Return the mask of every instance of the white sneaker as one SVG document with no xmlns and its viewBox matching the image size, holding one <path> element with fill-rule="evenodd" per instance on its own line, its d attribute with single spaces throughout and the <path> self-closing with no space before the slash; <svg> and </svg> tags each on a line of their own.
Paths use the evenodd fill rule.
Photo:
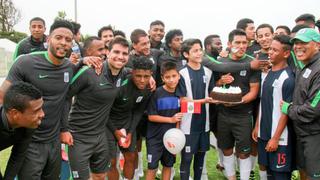
<svg viewBox="0 0 320 180">
<path fill-rule="evenodd" d="M 143 163 L 142 156 L 139 157 L 138 168 L 138 173 L 139 177 L 143 177 L 144 175 L 143 167 Z"/>
<path fill-rule="evenodd" d="M 207 173 L 202 173 L 201 180 L 208 180 L 208 176 Z"/>
<path fill-rule="evenodd" d="M 171 173 L 170 180 L 174 180 L 173 179 L 175 175 L 175 170 L 172 166 L 171 171 Z"/>
<path fill-rule="evenodd" d="M 190 176 L 189 175 L 189 180 L 193 180 L 194 179 Z"/>
<path fill-rule="evenodd" d="M 156 175 L 161 175 L 162 173 L 159 167 L 156 173 Z"/>
<path fill-rule="evenodd" d="M 119 178 L 119 180 L 124 180 L 124 179 L 120 173 Z"/>
<path fill-rule="evenodd" d="M 143 168 L 138 168 L 137 174 L 139 177 L 143 177 L 144 175 L 144 173 Z"/>
<path fill-rule="evenodd" d="M 133 180 L 139 180 L 140 178 L 138 171 L 138 169 L 135 169 L 135 171 L 134 175 Z"/>
</svg>

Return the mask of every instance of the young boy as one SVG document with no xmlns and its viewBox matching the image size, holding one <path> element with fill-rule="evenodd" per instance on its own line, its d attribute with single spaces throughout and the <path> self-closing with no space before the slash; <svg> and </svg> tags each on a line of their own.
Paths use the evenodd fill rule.
<svg viewBox="0 0 320 180">
<path fill-rule="evenodd" d="M 171 129 L 176 127 L 176 123 L 180 121 L 183 115 L 180 111 L 179 97 L 175 96 L 175 91 L 180 78 L 179 72 L 178 72 L 176 63 L 171 62 L 167 62 L 162 64 L 161 71 L 161 77 L 164 84 L 163 86 L 159 87 L 153 95 L 149 104 L 148 113 L 148 119 L 149 117 L 146 139 L 147 149 L 148 165 L 148 169 L 146 179 L 149 180 L 155 180 L 156 171 L 158 168 L 158 164 L 160 160 L 163 167 L 162 172 L 162 180 L 170 180 L 171 170 L 175 162 L 175 156 L 166 150 L 163 144 L 163 137 L 167 130 Z"/>
<path fill-rule="evenodd" d="M 258 160 L 260 167 L 260 179 L 263 180 L 270 179 L 291 179 L 291 173 L 293 169 L 294 155 L 293 150 L 294 147 L 292 141 L 293 137 L 292 133 L 293 129 L 288 122 L 288 116 L 282 113 L 279 107 L 282 99 L 291 103 L 294 86 L 294 75 L 290 68 L 287 64 L 287 60 L 290 55 L 291 45 L 289 36 L 284 35 L 280 35 L 274 37 L 270 47 L 269 54 L 272 67 L 263 80 L 261 86 L 261 97 L 259 115 L 252 136 L 254 140 L 258 142 Z"/>
<path fill-rule="evenodd" d="M 190 165 L 194 156 L 194 179 L 199 180 L 201 177 L 204 159 L 206 151 L 209 150 L 209 104 L 204 104 L 213 102 L 212 98 L 208 97 L 208 96 L 214 85 L 214 79 L 212 75 L 212 71 L 201 64 L 203 53 L 201 41 L 198 39 L 188 39 L 183 42 L 181 50 L 183 55 L 188 61 L 187 65 L 180 70 L 179 72 L 181 76 L 178 86 L 176 90 L 176 95 L 179 96 L 181 101 L 191 101 L 195 103 L 201 103 L 201 112 L 198 114 L 185 113 L 181 122 L 181 129 L 186 136 L 186 144 L 181 153 L 181 157 L 180 176 L 182 180 L 188 180 L 190 173 Z"/>
</svg>

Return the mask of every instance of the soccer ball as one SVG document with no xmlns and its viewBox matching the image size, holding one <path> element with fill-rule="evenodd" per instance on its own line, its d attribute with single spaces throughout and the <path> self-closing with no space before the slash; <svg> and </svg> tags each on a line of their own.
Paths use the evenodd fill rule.
<svg viewBox="0 0 320 180">
<path fill-rule="evenodd" d="M 173 129 L 170 129 L 164 134 L 163 141 L 165 147 L 170 153 L 175 155 L 176 154 L 178 153 L 184 148 L 186 140 L 184 133 L 179 129 L 175 128 L 171 128 Z"/>
</svg>

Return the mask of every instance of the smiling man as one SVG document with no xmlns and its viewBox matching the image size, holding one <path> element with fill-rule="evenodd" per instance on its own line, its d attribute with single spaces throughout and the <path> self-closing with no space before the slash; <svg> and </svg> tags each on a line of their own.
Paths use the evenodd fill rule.
<svg viewBox="0 0 320 180">
<path fill-rule="evenodd" d="M 159 20 L 157 20 L 152 22 L 151 21 L 149 32 L 148 30 L 151 46 L 151 48 L 156 48 L 154 49 L 163 50 L 164 48 L 164 44 L 160 41 L 164 38 L 165 30 L 165 26 L 163 22 Z"/>
<path fill-rule="evenodd" d="M 273 36 L 274 30 L 272 26 L 268 24 L 263 24 L 259 25 L 256 31 L 257 39 L 258 44 L 259 42 L 260 48 L 261 46 L 260 52 L 256 53 L 259 55 L 259 59 L 263 60 L 267 60 L 269 59 L 269 55 L 268 52 L 270 48 L 271 43 L 273 39 Z"/>
<path fill-rule="evenodd" d="M 12 85 L 6 93 L 4 97 L 4 104 L 0 106 L 0 151 L 12 146 L 12 150 L 6 169 L 4 177 L 2 177 L 0 172 L 0 179 L 4 178 L 9 180 L 13 179 L 17 174 L 21 168 L 24 158 L 25 151 L 27 150 L 28 146 L 31 141 L 31 138 L 35 128 L 39 126 L 44 116 L 44 113 L 42 109 L 43 101 L 41 92 L 36 88 L 30 84 L 22 82 L 17 83 Z"/>
<path fill-rule="evenodd" d="M 33 134 L 31 143 L 29 145 L 24 162 L 18 176 L 19 180 L 48 179 L 58 179 L 60 174 L 60 165 L 61 161 L 60 150 L 60 142 L 59 138 L 60 132 L 60 125 L 66 93 L 68 92 L 69 84 L 74 73 L 78 69 L 64 56 L 69 52 L 72 45 L 73 35 L 73 27 L 70 22 L 63 20 L 59 20 L 54 22 L 50 28 L 50 34 L 48 37 L 48 51 L 37 52 L 22 56 L 19 56 L 13 65 L 6 79 L 0 89 L 0 103 L 2 100 L 3 94 L 14 82 L 21 81 L 27 82 L 42 90 L 44 103 L 43 107 L 45 114 L 43 121 Z"/>
<path fill-rule="evenodd" d="M 282 112 L 288 115 L 292 121 L 297 137 L 297 166 L 300 171 L 302 178 L 316 179 L 320 179 L 320 153 L 319 149 L 320 143 L 320 89 L 320 55 L 319 50 L 320 36 L 318 32 L 311 28 L 305 28 L 298 31 L 294 38 L 292 40 L 294 44 L 294 51 L 297 58 L 304 65 L 302 69 L 296 69 L 295 89 L 293 94 L 292 103 L 288 102 L 283 102 L 282 107 Z"/>
<path fill-rule="evenodd" d="M 251 150 L 251 143 L 252 117 L 253 102 L 256 98 L 259 90 L 259 82 L 260 78 L 258 72 L 251 70 L 243 70 L 226 74 L 221 74 L 216 84 L 221 86 L 223 85 L 227 87 L 232 86 L 239 86 L 243 94 L 241 104 L 233 105 L 224 105 L 220 107 L 218 111 L 217 132 L 218 146 L 223 152 L 223 164 L 225 168 L 228 179 L 235 179 L 234 158 L 233 152 L 234 146 L 239 155 L 239 159 L 240 179 L 249 179 L 251 167 L 251 162 L 249 157 Z M 231 52 L 227 58 L 221 58 L 220 62 L 228 62 L 241 63 L 250 62 L 254 59 L 247 55 L 246 52 L 248 45 L 247 37 L 245 32 L 239 29 L 235 29 L 229 33 L 228 47 L 230 48 Z"/>
<path fill-rule="evenodd" d="M 152 68 L 153 64 L 147 57 L 141 56 L 140 58 L 134 59 L 132 63 L 133 67 L 131 76 L 130 76 L 122 83 L 118 93 L 110 111 L 110 119 L 108 122 L 108 126 L 112 132 L 114 136 L 113 141 L 111 149 L 117 149 L 116 147 L 118 143 L 120 149 L 124 156 L 125 160 L 124 169 L 123 174 L 126 179 L 132 179 L 134 175 L 136 155 L 137 147 L 136 149 L 137 139 L 136 137 L 138 133 L 136 129 L 138 124 L 141 119 L 143 114 L 146 109 L 151 93 L 147 86 L 152 75 Z M 113 180 L 119 179 L 119 175 L 116 166 L 116 154 L 112 152 L 113 156 L 111 162 L 112 162 L 112 166 L 111 173 L 114 175 L 107 178 Z M 125 139 L 122 142 L 121 139 Z"/>
<path fill-rule="evenodd" d="M 107 136 L 105 135 L 106 131 L 106 124 L 109 118 L 109 114 L 114 100 L 117 94 L 117 86 L 106 76 L 103 75 L 110 70 L 107 68 L 103 68 L 100 75 L 95 74 L 95 69 L 85 66 L 73 77 L 70 89 L 67 95 L 67 109 L 71 109 L 70 114 L 66 112 L 63 117 L 68 120 L 66 124 L 63 124 L 62 130 L 63 132 L 62 141 L 69 145 L 69 160 L 73 179 L 86 180 L 90 178 L 90 177 L 95 180 L 102 180 L 106 178 L 106 173 L 108 169 L 109 159 L 107 158 L 109 155 Z M 105 56 L 105 44 L 100 38 L 93 36 L 86 39 L 84 43 L 84 56 L 94 56 L 102 58 Z M 114 54 L 114 51 L 118 51 L 121 62 L 121 67 L 127 62 L 129 54 L 129 44 L 124 38 L 115 38 L 110 44 L 111 50 L 109 54 L 110 56 Z M 72 105 L 71 107 L 72 97 L 75 97 Z M 115 59 L 114 57 L 109 59 L 110 62 Z"/>
<path fill-rule="evenodd" d="M 32 52 L 39 51 L 45 51 L 47 48 L 46 37 L 44 33 L 46 32 L 45 22 L 42 18 L 38 17 L 34 17 L 34 18 L 30 20 L 29 27 L 29 31 L 30 29 L 31 36 L 28 37 L 20 41 L 17 46 L 13 56 L 13 60 L 15 60 L 19 55 L 24 54 L 28 54 Z"/>
</svg>

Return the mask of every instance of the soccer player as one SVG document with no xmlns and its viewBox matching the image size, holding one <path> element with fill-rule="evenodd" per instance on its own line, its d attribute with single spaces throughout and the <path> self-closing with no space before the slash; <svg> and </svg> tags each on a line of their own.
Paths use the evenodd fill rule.
<svg viewBox="0 0 320 180">
<path fill-rule="evenodd" d="M 239 163 L 240 169 L 240 179 L 249 179 L 249 177 L 252 165 L 249 157 L 251 150 L 251 141 L 252 119 L 252 109 L 253 107 L 252 102 L 257 96 L 259 89 L 259 76 L 255 71 L 249 70 L 242 70 L 237 72 L 221 75 L 220 79 L 217 81 L 217 85 L 222 86 L 222 85 L 231 86 L 238 86 L 241 88 L 243 97 L 241 104 L 236 105 L 224 104 L 219 107 L 218 116 L 217 134 L 218 146 L 222 150 L 224 155 L 223 159 L 223 163 L 228 179 L 235 179 L 234 158 L 233 151 L 234 145 L 235 147 L 240 159 Z M 245 32 L 241 30 L 237 29 L 230 32 L 229 34 L 228 47 L 232 50 L 228 58 L 221 58 L 220 62 L 238 62 L 236 63 L 250 62 L 253 58 L 245 54 L 248 43 Z"/>
<path fill-rule="evenodd" d="M 42 110 L 43 101 L 41 92 L 31 84 L 23 82 L 19 82 L 14 84 L 9 88 L 4 97 L 3 105 L 0 106 L 0 151 L 12 146 L 12 148 L 9 160 L 5 169 L 4 177 L 3 178 L 0 171 L 0 179 L 6 179 L 10 180 L 15 178 L 20 169 L 23 162 L 25 153 L 31 140 L 35 128 L 36 128 L 40 125 L 44 115 L 43 108 Z"/>
<path fill-rule="evenodd" d="M 132 44 L 132 49 L 133 49 L 129 58 L 129 61 L 126 66 L 132 68 L 133 64 L 133 60 L 143 56 L 149 59 L 153 64 L 152 70 L 153 72 L 153 78 L 156 80 L 157 84 L 161 84 L 160 77 L 159 58 L 163 53 L 164 52 L 157 49 L 151 49 L 149 36 L 148 35 L 144 30 L 140 29 L 136 29 L 134 30 L 133 30 L 130 36 L 130 37 Z"/>
<path fill-rule="evenodd" d="M 102 73 L 98 75 L 96 74 L 95 69 L 85 66 L 72 78 L 70 89 L 67 95 L 67 109 L 70 109 L 72 98 L 74 96 L 74 102 L 72 105 L 68 123 L 61 128 L 69 137 L 65 140 L 69 146 L 69 150 L 68 152 L 72 175 L 73 179 L 81 179 L 86 180 L 91 177 L 96 180 L 105 180 L 109 162 L 108 155 L 109 155 L 107 138 L 105 134 L 106 129 L 106 125 L 111 107 L 117 92 L 117 89 L 104 74 L 109 70 L 106 68 L 102 69 Z M 94 56 L 103 59 L 105 55 L 105 44 L 99 37 L 88 37 L 84 43 L 84 56 Z M 128 59 L 128 50 L 124 57 L 124 58 Z M 68 119 L 68 112 L 64 116 Z"/>
<path fill-rule="evenodd" d="M 304 24 L 310 27 L 311 28 L 315 28 L 315 16 L 312 14 L 305 13 L 307 14 L 303 14 L 299 16 L 295 19 L 296 25 L 303 24 Z"/>
<path fill-rule="evenodd" d="M 163 22 L 159 20 L 157 20 L 150 23 L 150 27 L 149 32 L 148 30 L 151 45 L 151 49 L 152 48 L 160 50 L 164 50 L 164 44 L 160 41 L 164 38 L 165 30 L 165 26 Z"/>
<path fill-rule="evenodd" d="M 2 100 L 2 94 L 10 87 L 13 82 L 20 81 L 29 82 L 42 91 L 43 95 L 44 104 L 43 108 L 45 113 L 45 117 L 40 125 L 33 134 L 32 141 L 29 145 L 24 162 L 18 176 L 19 180 L 46 179 L 58 179 L 60 174 L 61 156 L 60 150 L 61 148 L 59 136 L 65 97 L 69 88 L 69 84 L 74 74 L 83 63 L 89 63 L 90 59 L 101 60 L 98 58 L 87 58 L 82 61 L 76 66 L 71 63 L 65 56 L 70 50 L 72 44 L 73 34 L 73 28 L 70 22 L 63 20 L 56 20 L 50 28 L 50 34 L 48 37 L 48 51 L 37 52 L 22 56 L 17 59 L 11 68 L 6 80 L 3 83 L 0 90 L 0 104 Z"/>
<path fill-rule="evenodd" d="M 45 22 L 42 18 L 38 17 L 35 17 L 31 19 L 29 24 L 29 28 L 31 35 L 28 37 L 22 40 L 18 43 L 15 51 L 13 56 L 13 60 L 17 60 L 15 59 L 20 55 L 24 54 L 28 54 L 32 52 L 41 51 L 45 51 L 47 48 L 47 41 L 46 43 L 47 38 L 45 34 L 44 34 L 46 30 Z"/>
<path fill-rule="evenodd" d="M 98 33 L 98 37 L 102 39 L 105 43 L 106 47 L 108 47 L 110 42 L 114 39 L 114 31 L 112 27 L 111 26 L 110 24 L 109 26 L 105 26 L 99 29 Z"/>
<path fill-rule="evenodd" d="M 290 36 L 291 32 L 290 28 L 287 26 L 283 25 L 279 25 L 278 27 L 277 25 L 275 32 L 274 31 L 274 36 L 277 35 L 286 35 Z"/>
<path fill-rule="evenodd" d="M 259 59 L 263 60 L 267 60 L 269 59 L 269 55 L 268 53 L 271 43 L 273 39 L 273 36 L 274 30 L 272 26 L 268 24 L 262 24 L 258 26 L 256 30 L 257 41 L 259 44 L 261 48 L 259 52 L 255 53 L 254 56 L 256 57 L 257 53 L 258 55 Z"/>
<path fill-rule="evenodd" d="M 181 47 L 183 40 L 183 34 L 181 30 L 179 29 L 174 29 L 169 31 L 168 31 L 165 36 L 165 52 L 160 58 L 160 63 L 159 67 L 161 67 L 161 64 L 167 61 L 169 61 L 173 62 L 177 64 L 178 70 L 185 66 L 187 62 L 183 57 L 181 51 Z"/>
<path fill-rule="evenodd" d="M 74 30 L 73 32 L 74 36 L 74 38 L 72 48 L 71 54 L 69 60 L 75 64 L 83 57 L 83 49 L 81 45 L 80 46 L 81 34 L 80 30 L 81 26 L 79 23 L 75 22 L 71 22 L 73 26 Z"/>
<path fill-rule="evenodd" d="M 248 47 L 246 53 L 251 56 L 252 56 L 260 50 L 260 47 L 256 40 L 255 35 L 255 28 L 254 21 L 251 19 L 247 18 L 243 18 L 238 21 L 236 27 L 237 29 L 241 29 L 246 32 L 246 34 L 248 42 Z"/>
<path fill-rule="evenodd" d="M 186 144 L 181 153 L 180 178 L 183 180 L 188 180 L 190 173 L 190 167 L 192 159 L 194 159 L 193 169 L 194 171 L 194 179 L 199 180 L 201 177 L 205 154 L 209 149 L 209 107 L 208 103 L 212 102 L 212 98 L 208 97 L 209 93 L 212 91 L 214 84 L 214 78 L 212 78 L 212 71 L 201 64 L 203 54 L 201 41 L 198 39 L 188 39 L 183 42 L 181 50 L 184 56 L 188 61 L 187 65 L 179 71 L 181 77 L 176 91 L 176 95 L 179 96 L 181 101 L 192 101 L 196 103 L 201 103 L 201 114 L 184 114 L 183 120 L 181 122 L 181 129 L 186 136 Z"/>
<path fill-rule="evenodd" d="M 290 180 L 294 162 L 292 126 L 289 126 L 287 115 L 281 113 L 280 102 L 282 99 L 288 102 L 292 102 L 292 97 L 294 86 L 294 75 L 291 69 L 287 64 L 287 60 L 290 55 L 291 45 L 289 36 L 283 35 L 279 35 L 274 37 L 270 47 L 269 54 L 270 60 L 272 64 L 272 68 L 267 73 L 266 77 L 263 77 L 261 84 L 261 96 L 258 119 L 252 134 L 252 138 L 258 143 L 258 162 L 260 166 L 260 179 L 265 180 L 270 178 L 275 179 Z"/>
<path fill-rule="evenodd" d="M 132 49 L 127 66 L 132 68 L 132 63 L 134 59 L 138 59 L 141 57 L 145 57 L 149 59 L 153 64 L 152 69 L 152 75 L 157 85 L 161 84 L 160 72 L 159 63 L 159 58 L 163 53 L 163 52 L 157 49 L 151 49 L 151 47 L 150 40 L 148 35 L 144 30 L 140 29 L 136 29 L 131 32 L 130 38 L 132 43 Z M 137 135 L 138 141 L 137 139 L 138 159 L 138 166 L 136 176 L 138 173 L 138 176 L 142 177 L 143 175 L 143 165 L 141 148 L 142 146 L 142 137 L 145 137 L 146 131 L 147 115 L 145 114 L 142 118 L 137 128 Z"/>
<path fill-rule="evenodd" d="M 294 44 L 294 51 L 297 59 L 303 63 L 303 68 L 296 70 L 295 86 L 293 94 L 292 102 L 283 101 L 282 108 L 282 112 L 288 115 L 292 121 L 297 137 L 297 166 L 300 171 L 300 174 L 303 179 L 320 179 L 320 152 L 318 149 L 320 141 L 320 127 L 319 123 L 320 105 L 319 101 L 320 99 L 320 68 L 320 55 L 319 50 L 320 36 L 318 32 L 310 27 L 299 30 L 292 40 Z"/>
<path fill-rule="evenodd" d="M 148 116 L 149 120 L 147 126 L 148 128 L 146 137 L 147 151 L 148 167 L 146 179 L 149 180 L 154 180 L 156 175 L 157 170 L 159 161 L 161 161 L 162 167 L 162 179 L 169 180 L 171 176 L 171 169 L 175 162 L 175 156 L 170 153 L 166 149 L 163 144 L 163 137 L 167 130 L 171 129 L 176 127 L 176 123 L 180 121 L 183 115 L 180 111 L 179 97 L 175 96 L 175 91 L 179 81 L 180 76 L 175 63 L 171 62 L 167 62 L 162 64 L 161 71 L 161 75 L 164 85 L 158 88 L 153 95 L 149 104 L 148 112 Z"/>
<path fill-rule="evenodd" d="M 222 43 L 219 35 L 213 34 L 214 35 L 209 35 L 205 38 L 204 42 L 205 54 L 211 56 L 209 57 L 214 57 L 212 58 L 217 59 L 219 55 L 222 50 Z"/>
<path fill-rule="evenodd" d="M 119 144 L 119 147 L 124 156 L 125 161 L 124 166 L 124 170 L 123 174 L 126 179 L 133 179 L 135 167 L 136 151 L 136 128 L 147 106 L 151 93 L 150 89 L 146 88 L 152 75 L 152 68 L 153 64 L 148 58 L 144 57 L 139 57 L 141 58 L 134 59 L 132 63 L 133 64 L 132 75 L 130 76 L 122 83 L 112 107 L 110 114 L 110 118 L 108 122 L 108 126 L 114 135 L 114 145 Z M 119 173 L 114 169 L 116 169 L 116 155 L 111 160 L 114 173 Z"/>
</svg>

